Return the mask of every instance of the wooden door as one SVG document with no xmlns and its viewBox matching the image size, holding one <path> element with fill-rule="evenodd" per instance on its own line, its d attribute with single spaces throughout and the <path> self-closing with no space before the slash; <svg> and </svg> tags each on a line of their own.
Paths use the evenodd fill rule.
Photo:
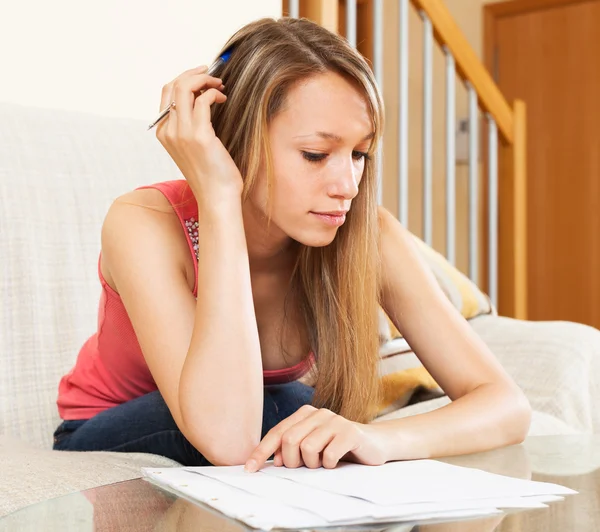
<svg viewBox="0 0 600 532">
<path fill-rule="evenodd" d="M 517 0 L 485 6 L 485 47 L 486 63 L 508 101 L 518 98 L 525 100 L 527 107 L 527 250 L 528 320 L 571 320 L 600 328 L 600 0 Z"/>
</svg>

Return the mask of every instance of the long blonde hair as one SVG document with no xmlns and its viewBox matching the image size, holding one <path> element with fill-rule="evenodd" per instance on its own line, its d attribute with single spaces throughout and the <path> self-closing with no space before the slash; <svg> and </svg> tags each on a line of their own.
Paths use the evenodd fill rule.
<svg viewBox="0 0 600 532">
<path fill-rule="evenodd" d="M 380 395 L 378 372 L 379 348 L 377 311 L 379 299 L 379 238 L 377 204 L 376 153 L 383 127 L 383 102 L 371 70 L 364 58 L 341 37 L 306 19 L 281 18 L 277 20 L 265 18 L 246 25 L 231 37 L 219 54 L 231 49 L 231 57 L 213 74 L 223 79 L 228 97 L 226 104 L 212 107 L 212 122 L 216 133 L 233 158 L 244 179 L 243 200 L 245 201 L 256 182 L 262 156 L 265 160 L 269 198 L 273 181 L 273 169 L 267 131 L 269 122 L 283 106 L 288 90 L 301 79 L 327 72 L 334 72 L 344 77 L 362 93 L 370 108 L 375 134 L 358 193 L 345 222 L 330 245 L 323 247 L 299 246 L 296 266 L 290 282 L 290 290 L 308 332 L 309 341 L 317 359 L 317 374 L 313 404 L 333 411 L 353 421 L 366 422 L 373 418 Z"/>
</svg>

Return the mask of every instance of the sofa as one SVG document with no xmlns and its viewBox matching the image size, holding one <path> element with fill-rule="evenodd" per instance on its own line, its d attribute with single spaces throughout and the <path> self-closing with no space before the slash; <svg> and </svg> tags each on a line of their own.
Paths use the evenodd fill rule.
<svg viewBox="0 0 600 532">
<path fill-rule="evenodd" d="M 159 181 L 182 178 L 177 168 L 144 121 L 2 103 L 0 107 L 0 464 L 0 517 L 34 503 L 71 492 L 142 476 L 139 468 L 147 466 L 165 467 L 179 465 L 168 459 L 155 455 L 96 452 L 81 453 L 52 451 L 52 434 L 59 421 L 56 404 L 58 379 L 71 368 L 81 344 L 95 331 L 100 285 L 96 274 L 101 225 L 109 205 L 118 196 L 138 186 Z M 600 331 L 581 324 L 566 322 L 525 322 L 501 316 L 492 308 L 465 317 L 525 392 L 534 410 L 530 435 L 598 433 L 600 427 Z M 389 373 L 419 368 L 419 361 L 404 341 L 382 326 L 382 355 Z M 387 409 L 374 422 L 429 411 L 447 404 L 450 400 L 440 392 L 417 400 L 400 402 Z M 445 287 L 450 297 L 452 287 Z"/>
</svg>

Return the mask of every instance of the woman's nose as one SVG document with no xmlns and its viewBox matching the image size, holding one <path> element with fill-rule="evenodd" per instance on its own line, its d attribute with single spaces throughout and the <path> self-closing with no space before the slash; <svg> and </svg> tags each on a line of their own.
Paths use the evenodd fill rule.
<svg viewBox="0 0 600 532">
<path fill-rule="evenodd" d="M 329 192 L 331 196 L 344 198 L 345 199 L 353 199 L 358 193 L 358 186 L 360 181 L 361 175 L 356 167 L 356 165 L 351 163 L 352 164 L 344 164 L 343 167 L 337 169 L 336 174 L 330 183 Z"/>
</svg>

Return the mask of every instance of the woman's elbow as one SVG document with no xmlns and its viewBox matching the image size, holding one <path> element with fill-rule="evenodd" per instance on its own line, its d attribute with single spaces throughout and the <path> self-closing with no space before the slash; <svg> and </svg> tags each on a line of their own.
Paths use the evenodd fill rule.
<svg viewBox="0 0 600 532">
<path fill-rule="evenodd" d="M 507 427 L 506 434 L 508 439 L 507 444 L 510 445 L 523 443 L 529 433 L 532 416 L 532 409 L 528 399 L 520 389 L 516 389 L 510 395 L 510 404 L 509 413 L 507 416 Z"/>
<path fill-rule="evenodd" d="M 237 434 L 222 433 L 218 434 L 213 431 L 208 439 L 205 434 L 190 434 L 188 440 L 202 455 L 212 466 L 222 466 L 243 465 L 247 460 L 260 442 L 260 433 L 258 438 L 253 436 L 242 438 Z"/>
<path fill-rule="evenodd" d="M 209 450 L 206 454 L 205 457 L 213 466 L 223 466 L 244 465 L 258 444 L 250 444 L 243 448 L 229 449 L 219 448 L 212 451 Z"/>
</svg>

